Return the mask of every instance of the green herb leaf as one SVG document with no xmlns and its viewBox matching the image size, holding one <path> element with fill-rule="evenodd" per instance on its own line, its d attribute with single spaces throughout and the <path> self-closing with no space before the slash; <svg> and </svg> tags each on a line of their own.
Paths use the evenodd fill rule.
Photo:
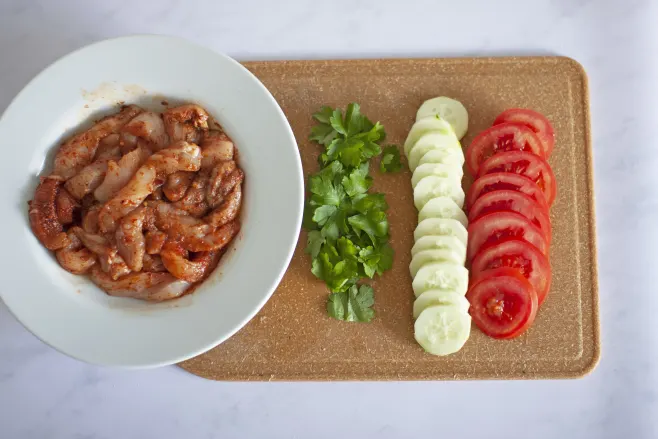
<svg viewBox="0 0 658 439">
<path fill-rule="evenodd" d="M 365 132 L 370 132 L 375 125 L 375 124 L 372 123 L 370 119 L 369 119 L 365 116 L 363 116 L 363 127 L 362 131 Z M 385 133 L 383 133 L 383 125 L 382 127 L 382 133 L 385 137 Z"/>
<path fill-rule="evenodd" d="M 341 146 L 339 155 L 340 161 L 344 166 L 349 167 L 355 167 L 359 166 L 362 162 L 362 153 L 364 146 L 363 141 L 356 139 L 351 138 L 344 141 Z"/>
<path fill-rule="evenodd" d="M 311 133 L 309 140 L 318 142 L 323 145 L 327 145 L 331 143 L 335 138 L 337 134 L 331 125 L 322 124 L 318 124 L 312 128 Z"/>
<path fill-rule="evenodd" d="M 330 118 L 332 117 L 333 113 L 334 110 L 330 107 L 328 106 L 324 106 L 317 112 L 313 114 L 313 118 L 314 118 L 318 121 L 323 124 L 330 124 Z"/>
<path fill-rule="evenodd" d="M 350 290 L 350 300 L 357 315 L 358 321 L 365 322 L 369 322 L 374 316 L 374 312 L 371 308 L 374 304 L 374 291 L 372 287 L 368 285 L 360 285 L 357 292 L 356 284 Z"/>
<path fill-rule="evenodd" d="M 313 220 L 321 226 L 324 226 L 329 219 L 336 213 L 337 207 L 333 205 L 323 205 L 315 210 L 313 217 Z"/>
<path fill-rule="evenodd" d="M 389 225 L 385 213 L 381 211 L 372 210 L 365 214 L 359 214 L 349 217 L 348 221 L 358 235 L 362 231 L 366 233 L 371 239 L 373 243 L 377 242 L 377 238 L 379 237 L 383 238 L 388 236 Z"/>
<path fill-rule="evenodd" d="M 385 199 L 384 194 L 380 193 L 370 193 L 366 194 L 362 194 L 352 198 L 353 207 L 357 211 L 364 214 L 371 210 L 377 210 L 384 211 L 388 209 L 388 205 Z"/>
<path fill-rule="evenodd" d="M 325 240 L 320 231 L 315 230 L 308 232 L 306 252 L 310 254 L 313 259 L 317 257 L 323 244 L 324 244 Z"/>
<path fill-rule="evenodd" d="M 333 293 L 329 295 L 327 302 L 327 312 L 330 317 L 340 320 L 345 320 L 345 312 L 347 308 L 347 295 L 344 293 Z"/>
<path fill-rule="evenodd" d="M 344 139 L 340 138 L 335 138 L 327 145 L 326 154 L 328 160 L 336 160 L 338 157 L 344 143 Z"/>
<path fill-rule="evenodd" d="M 303 227 L 308 230 L 313 230 L 317 229 L 317 224 L 312 220 L 316 207 L 312 204 L 310 199 L 307 199 L 305 203 L 304 209 L 303 222 Z"/>
<path fill-rule="evenodd" d="M 373 319 L 375 314 L 373 309 L 371 308 L 374 304 L 374 290 L 368 285 L 360 285 L 362 286 L 352 285 L 348 291 L 330 294 L 327 304 L 327 309 L 329 316 L 341 320 L 352 322 L 369 322 Z"/>
<path fill-rule="evenodd" d="M 356 260 L 349 260 L 342 259 L 333 245 L 326 241 L 322 246 L 317 256 L 313 261 L 312 266 L 312 273 L 317 277 L 325 282 L 332 292 L 344 291 L 358 279 L 358 266 Z"/>
<path fill-rule="evenodd" d="M 382 150 L 380 146 L 376 143 L 371 141 L 368 141 L 364 143 L 362 150 L 362 155 L 364 159 L 368 159 L 376 156 L 380 154 L 381 154 Z"/>
<path fill-rule="evenodd" d="M 340 206 L 346 196 L 344 188 L 340 183 L 342 179 L 342 165 L 338 162 L 333 162 L 317 174 L 309 178 L 308 186 L 311 193 L 311 203 L 316 206 L 327 205 Z"/>
<path fill-rule="evenodd" d="M 337 242 L 338 252 L 340 256 L 346 259 L 352 259 L 357 260 L 358 250 L 354 244 L 350 239 L 344 237 L 340 237 Z"/>
<path fill-rule="evenodd" d="M 397 146 L 393 145 L 387 145 L 383 150 L 383 154 L 380 163 L 380 172 L 399 172 L 402 168 L 400 157 L 400 152 Z"/>
<path fill-rule="evenodd" d="M 362 265 L 364 272 L 369 278 L 373 278 L 377 270 L 380 255 L 376 253 L 372 246 L 368 246 L 361 249 L 359 253 L 359 261 Z"/>
<path fill-rule="evenodd" d="M 353 197 L 360 194 L 364 194 L 370 187 L 372 183 L 372 178 L 368 176 L 369 166 L 367 162 L 362 164 L 351 172 L 349 176 L 343 177 L 342 184 L 348 196 Z"/>
<path fill-rule="evenodd" d="M 378 122 L 374 125 L 369 121 L 370 127 L 362 133 L 354 137 L 362 138 L 368 141 L 373 142 L 380 142 L 384 140 L 386 136 L 383 125 Z"/>
<path fill-rule="evenodd" d="M 329 120 L 331 125 L 335 131 L 343 135 L 347 135 L 347 131 L 344 125 L 342 117 L 342 113 L 340 109 L 335 109 L 332 115 Z"/>
<path fill-rule="evenodd" d="M 394 252 L 393 248 L 387 243 L 384 243 L 379 249 L 379 260 L 377 266 L 377 273 L 381 275 L 385 271 L 386 271 L 392 268 Z"/>
<path fill-rule="evenodd" d="M 340 229 L 336 221 L 332 220 L 327 222 L 321 229 L 321 235 L 326 238 L 335 241 L 340 235 Z"/>
<path fill-rule="evenodd" d="M 363 128 L 364 122 L 363 117 L 360 112 L 360 107 L 357 103 L 352 103 L 347 106 L 345 118 L 345 124 L 347 128 L 347 136 L 353 136 L 361 132 Z"/>
</svg>

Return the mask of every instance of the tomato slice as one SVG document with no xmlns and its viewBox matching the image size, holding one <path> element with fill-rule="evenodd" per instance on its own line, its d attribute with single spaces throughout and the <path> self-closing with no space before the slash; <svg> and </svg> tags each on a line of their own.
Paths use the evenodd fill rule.
<svg viewBox="0 0 658 439">
<path fill-rule="evenodd" d="M 538 301 L 536 292 L 530 283 L 514 269 L 500 268 L 474 281 L 465 296 L 471 304 L 469 312 L 473 320 L 482 332 L 494 338 L 503 339 L 514 338 L 527 330 L 534 321 L 538 308 Z"/>
<path fill-rule="evenodd" d="M 525 217 L 518 213 L 510 211 L 499 211 L 482 216 L 475 221 L 469 224 L 468 233 L 467 258 L 470 260 L 480 251 L 499 242 L 508 238 L 512 238 L 525 241 L 533 245 L 537 248 L 544 254 L 548 254 L 548 242 L 542 231 Z"/>
<path fill-rule="evenodd" d="M 493 126 L 482 132 L 474 139 L 467 149 L 465 155 L 466 161 L 469 171 L 474 175 L 478 175 L 479 167 L 481 163 L 493 155 L 499 152 L 519 150 L 531 152 L 544 158 L 545 156 L 541 142 L 535 133 L 529 128 L 522 125 L 510 123 L 505 123 Z"/>
<path fill-rule="evenodd" d="M 485 249 L 475 256 L 472 262 L 471 269 L 472 277 L 476 279 L 483 275 L 488 271 L 504 267 L 517 269 L 533 286 L 537 294 L 539 304 L 541 305 L 545 299 L 550 288 L 551 278 L 551 268 L 548 259 L 535 247 L 524 241 L 513 239 L 508 239 Z"/>
<path fill-rule="evenodd" d="M 479 176 L 491 173 L 502 172 L 514 173 L 528 177 L 537 184 L 542 191 L 549 206 L 552 204 L 556 196 L 556 182 L 554 174 L 550 166 L 547 161 L 536 155 L 525 151 L 510 151 L 498 153 L 491 157 L 481 164 L 479 172 Z"/>
<path fill-rule="evenodd" d="M 546 117 L 540 113 L 529 109 L 513 108 L 505 111 L 498 116 L 494 121 L 494 125 L 506 123 L 515 123 L 523 125 L 533 130 L 537 135 L 542 144 L 546 158 L 550 156 L 554 147 L 554 131 L 552 125 Z"/>
<path fill-rule="evenodd" d="M 551 225 L 547 209 L 522 192 L 511 190 L 496 190 L 487 193 L 479 197 L 473 204 L 470 209 L 468 219 L 470 224 L 479 218 L 489 213 L 503 211 L 511 211 L 516 212 L 524 216 L 540 229 L 544 234 L 549 245 L 552 237 Z"/>
<path fill-rule="evenodd" d="M 527 195 L 548 211 L 548 207 L 545 196 L 537 184 L 527 177 L 517 174 L 502 172 L 498 172 L 483 175 L 475 180 L 471 186 L 466 197 L 465 205 L 467 212 L 479 197 L 487 193 L 497 190 L 513 190 L 521 192 Z"/>
</svg>

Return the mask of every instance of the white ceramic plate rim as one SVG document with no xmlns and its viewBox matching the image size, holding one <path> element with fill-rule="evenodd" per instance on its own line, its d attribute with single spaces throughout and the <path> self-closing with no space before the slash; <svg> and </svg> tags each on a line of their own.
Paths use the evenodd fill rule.
<svg viewBox="0 0 658 439">
<path fill-rule="evenodd" d="M 39 145 L 36 152 L 19 150 L 15 163 L 8 159 L 0 164 L 0 182 L 3 188 L 18 188 L 0 194 L 0 204 L 7 212 L 2 230 L 5 252 L 0 258 L 4 282 L 0 286 L 0 296 L 13 314 L 24 326 L 44 342 L 67 355 L 89 363 L 126 367 L 156 367 L 176 363 L 206 352 L 232 336 L 254 317 L 271 296 L 283 277 L 295 250 L 302 221 L 304 190 L 302 165 L 293 132 L 277 102 L 260 81 L 241 65 L 229 57 L 178 38 L 153 35 L 138 35 L 102 41 L 82 48 L 63 57 L 38 74 L 12 101 L 0 119 L 0 148 L 15 148 L 22 130 L 26 128 L 21 119 L 30 116 L 30 126 L 36 133 L 28 132 L 26 137 Z M 241 95 L 258 103 L 251 111 L 271 129 L 270 135 L 286 169 L 277 173 L 284 178 L 274 181 L 286 190 L 279 214 L 284 217 L 278 224 L 277 234 L 271 237 L 272 247 L 261 259 L 267 264 L 263 269 L 268 279 L 257 279 L 249 271 L 243 279 L 248 293 L 243 300 L 232 296 L 224 301 L 235 305 L 237 316 L 233 316 L 226 310 L 216 310 L 229 322 L 223 325 L 213 322 L 213 306 L 223 302 L 216 297 L 228 297 L 220 287 L 226 285 L 236 286 L 237 269 L 246 270 L 254 253 L 248 229 L 256 236 L 264 234 L 262 221 L 256 221 L 256 214 L 244 213 L 242 240 L 225 257 L 217 271 L 226 271 L 213 276 L 191 295 L 160 307 L 127 299 L 109 298 L 87 281 L 79 284 L 81 295 L 64 291 L 72 297 L 62 298 L 59 290 L 70 290 L 71 275 L 59 268 L 51 255 L 40 246 L 29 230 L 26 205 L 22 212 L 19 205 L 30 198 L 46 154 L 53 149 L 53 139 L 62 139 L 61 123 L 56 124 L 58 132 L 40 132 L 53 129 L 52 125 L 38 125 L 46 117 L 34 110 L 35 97 L 40 96 L 46 101 L 56 99 L 59 92 L 56 76 L 76 69 L 84 61 L 98 60 L 104 52 L 111 54 L 121 49 L 131 52 L 135 47 L 145 49 L 147 53 L 167 53 L 176 56 L 204 57 L 209 67 L 221 66 L 220 72 L 234 79 Z M 137 329 L 148 331 L 155 344 L 158 325 L 171 324 L 184 328 L 197 315 L 211 327 L 199 327 L 198 340 L 194 331 L 186 335 L 195 340 L 177 339 L 174 349 L 165 341 L 153 350 L 138 351 L 139 344 L 121 353 L 122 346 L 113 346 L 119 351 L 115 357 L 109 351 L 111 346 L 89 346 L 84 334 L 86 346 L 77 346 L 71 322 L 44 323 L 44 315 L 57 308 L 89 310 L 102 318 L 117 312 Z M 241 148 L 241 140 L 253 135 L 236 130 L 235 125 L 244 121 L 244 110 L 234 118 L 231 113 L 235 109 L 218 110 L 211 97 L 211 102 L 201 102 L 220 122 Z M 52 315 L 53 319 L 75 319 L 81 328 L 94 329 L 94 323 L 82 313 L 71 315 Z M 255 199 L 260 195 L 246 189 L 245 210 L 261 213 L 258 209 L 264 203 L 249 205 L 250 195 Z M 260 189 L 267 189 L 263 179 L 251 174 L 243 164 L 247 175 L 246 188 L 252 179 Z M 217 83 L 217 91 L 235 97 L 225 84 Z M 240 149 L 241 157 L 253 158 L 255 149 L 252 144 L 251 150 Z M 131 342 L 130 333 L 115 337 L 117 341 Z M 48 285 L 58 292 L 46 295 L 40 291 Z M 30 262 L 37 262 L 38 269 L 18 265 Z M 157 315 L 153 324 L 149 328 L 148 315 Z M 252 294 L 249 288 L 251 282 L 258 291 Z M 191 87 L 204 80 L 195 77 Z M 141 321 L 132 314 L 148 316 Z M 178 93 L 182 100 L 188 100 L 184 93 Z M 161 326 L 163 332 L 171 329 L 166 326 Z M 70 113 L 66 122 L 71 123 Z"/>
</svg>

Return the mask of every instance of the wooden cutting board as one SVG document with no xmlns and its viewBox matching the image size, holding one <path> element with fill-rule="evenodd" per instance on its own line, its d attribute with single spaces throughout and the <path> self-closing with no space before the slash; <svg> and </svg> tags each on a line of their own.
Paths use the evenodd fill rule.
<svg viewBox="0 0 658 439">
<path fill-rule="evenodd" d="M 583 376 L 595 367 L 600 354 L 597 275 L 592 184 L 591 142 L 587 78 L 581 66 L 571 59 L 559 57 L 516 57 L 508 58 L 414 59 L 254 62 L 244 63 L 273 94 L 288 118 L 297 139 L 306 175 L 318 170 L 316 159 L 321 147 L 307 140 L 313 121 L 311 115 L 323 105 L 344 107 L 351 102 L 359 102 L 365 115 L 384 124 L 390 142 L 401 145 L 415 119 L 416 110 L 424 100 L 441 94 L 460 100 L 468 110 L 471 124 L 462 145 L 468 145 L 476 133 L 490 126 L 497 114 L 510 107 L 529 107 L 544 113 L 554 125 L 557 145 L 549 161 L 557 178 L 558 196 L 551 210 L 553 237 L 550 256 L 553 272 L 551 291 L 530 331 L 512 341 L 498 341 L 485 336 L 473 325 L 471 337 L 459 353 L 445 357 L 428 356 L 414 341 L 412 314 L 413 295 L 408 267 L 417 213 L 413 204 L 409 169 L 394 175 L 374 173 L 374 190 L 386 193 L 392 245 L 395 251 L 394 268 L 374 281 L 376 319 L 368 324 L 338 322 L 326 316 L 325 306 L 328 289 L 310 273 L 310 257 L 304 253 L 306 233 L 302 232 L 292 262 L 278 289 L 259 314 L 236 335 L 207 353 L 182 363 L 182 368 L 202 377 L 218 380 L 408 380 L 570 378 Z M 278 170 L 272 170 L 272 184 L 276 185 Z M 273 149 L 278 145 L 261 145 Z"/>
</svg>

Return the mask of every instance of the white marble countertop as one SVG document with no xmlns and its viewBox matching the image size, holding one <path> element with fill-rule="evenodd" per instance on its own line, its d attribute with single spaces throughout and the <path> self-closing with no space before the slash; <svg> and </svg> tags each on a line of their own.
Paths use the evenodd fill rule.
<svg viewBox="0 0 658 439">
<path fill-rule="evenodd" d="M 489 382 L 281 383 L 220 383 L 196 378 L 175 367 L 143 371 L 114 370 L 89 366 L 68 358 L 47 347 L 22 328 L 0 302 L 0 438 L 233 438 L 242 437 L 307 438 L 357 437 L 362 438 L 486 437 L 491 438 L 646 438 L 658 436 L 658 288 L 654 250 L 658 243 L 658 172 L 658 145 L 656 139 L 658 88 L 658 2 L 651 0 L 525 0 L 507 1 L 335 0 L 330 2 L 246 0 L 238 1 L 166 1 L 0 0 L 0 111 L 31 77 L 60 56 L 96 40 L 133 33 L 166 33 L 185 37 L 241 59 L 440 56 L 518 54 L 557 54 L 570 56 L 584 64 L 590 78 L 595 166 L 595 181 L 601 288 L 602 361 L 592 375 L 576 381 Z"/>
</svg>

